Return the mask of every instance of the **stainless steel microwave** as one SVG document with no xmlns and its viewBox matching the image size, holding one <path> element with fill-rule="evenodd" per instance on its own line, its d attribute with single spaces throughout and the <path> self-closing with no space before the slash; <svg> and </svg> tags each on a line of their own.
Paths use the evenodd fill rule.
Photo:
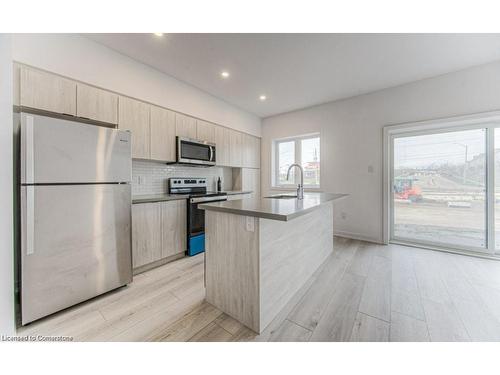
<svg viewBox="0 0 500 375">
<path fill-rule="evenodd" d="M 216 163 L 216 145 L 213 143 L 177 136 L 176 149 L 177 153 L 176 158 L 176 163 L 181 164 L 187 164 L 205 166 L 214 166 Z"/>
</svg>

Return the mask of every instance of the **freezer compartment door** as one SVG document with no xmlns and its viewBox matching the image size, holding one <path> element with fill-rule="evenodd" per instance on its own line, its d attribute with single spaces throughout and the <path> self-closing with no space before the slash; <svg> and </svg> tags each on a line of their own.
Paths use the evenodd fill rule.
<svg viewBox="0 0 500 375">
<path fill-rule="evenodd" d="M 56 183 L 89 183 L 112 182 L 131 182 L 131 151 L 130 132 L 26 113 L 21 113 L 21 183 L 27 184 Z"/>
<path fill-rule="evenodd" d="M 132 278 L 131 243 L 131 188 L 129 184 L 104 184 L 100 185 L 61 185 L 25 186 L 21 187 L 21 309 L 22 325 L 131 282 Z"/>
</svg>

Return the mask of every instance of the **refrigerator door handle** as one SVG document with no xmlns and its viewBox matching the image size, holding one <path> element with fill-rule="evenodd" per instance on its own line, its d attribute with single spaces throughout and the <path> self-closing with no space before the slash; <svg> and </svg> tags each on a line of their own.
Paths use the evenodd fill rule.
<svg viewBox="0 0 500 375">
<path fill-rule="evenodd" d="M 26 186 L 26 255 L 32 255 L 34 252 L 34 190 L 34 186 Z"/>
<path fill-rule="evenodd" d="M 30 115 L 26 115 L 25 138 L 25 158 L 26 156 L 25 165 L 25 181 L 28 183 L 34 183 L 34 140 L 33 135 L 34 117 Z"/>
</svg>

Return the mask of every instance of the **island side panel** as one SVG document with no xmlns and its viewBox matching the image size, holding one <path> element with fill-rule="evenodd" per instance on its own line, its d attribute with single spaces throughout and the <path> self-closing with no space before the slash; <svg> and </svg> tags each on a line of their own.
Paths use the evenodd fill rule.
<svg viewBox="0 0 500 375">
<path fill-rule="evenodd" d="M 260 219 L 260 305 L 261 310 L 260 321 L 262 331 L 282 309 L 333 251 L 333 204 L 330 202 L 303 216 L 285 222 L 265 219 Z"/>
<path fill-rule="evenodd" d="M 205 230 L 206 240 L 205 252 L 206 294 L 206 300 L 210 303 L 250 328 L 256 332 L 260 332 L 259 315 L 259 226 L 257 217 L 251 219 L 255 221 L 254 232 L 246 230 L 246 216 L 232 214 L 206 210 Z"/>
</svg>

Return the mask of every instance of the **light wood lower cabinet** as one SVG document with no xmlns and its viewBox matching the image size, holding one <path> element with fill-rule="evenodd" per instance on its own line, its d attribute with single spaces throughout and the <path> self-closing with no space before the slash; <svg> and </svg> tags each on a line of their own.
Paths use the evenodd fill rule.
<svg viewBox="0 0 500 375">
<path fill-rule="evenodd" d="M 108 91 L 97 88 L 88 85 L 77 83 L 77 116 L 90 119 L 113 124 L 118 124 L 118 95 L 115 94 Z"/>
<path fill-rule="evenodd" d="M 132 205 L 132 252 L 133 268 L 137 268 L 162 258 L 162 240 L 161 207 L 159 203 L 143 203 Z"/>
<path fill-rule="evenodd" d="M 175 161 L 176 157 L 175 152 L 176 148 L 175 139 L 176 133 L 175 112 L 156 106 L 151 106 L 150 121 L 151 133 L 150 137 L 151 155 L 151 159 L 162 161 Z"/>
<path fill-rule="evenodd" d="M 119 109 L 118 128 L 124 130 L 129 130 L 132 134 L 131 138 L 132 142 L 132 158 L 146 159 L 150 159 L 150 105 L 140 101 L 126 97 L 120 96 L 119 99 Z"/>
<path fill-rule="evenodd" d="M 187 248 L 186 244 L 187 214 L 186 200 L 175 200 L 173 201 L 161 202 L 162 224 L 162 257 L 167 257 L 183 253 Z"/>
<path fill-rule="evenodd" d="M 25 66 L 21 66 L 20 71 L 19 94 L 19 104 L 22 106 L 44 110 L 61 114 L 76 115 L 76 111 L 77 97 L 76 99 L 77 87 L 76 82 L 64 78 L 59 76 Z"/>
<path fill-rule="evenodd" d="M 132 250 L 133 268 L 136 269 L 172 256 L 184 253 L 186 249 L 186 199 L 169 201 L 149 203 L 132 204 Z"/>
</svg>

